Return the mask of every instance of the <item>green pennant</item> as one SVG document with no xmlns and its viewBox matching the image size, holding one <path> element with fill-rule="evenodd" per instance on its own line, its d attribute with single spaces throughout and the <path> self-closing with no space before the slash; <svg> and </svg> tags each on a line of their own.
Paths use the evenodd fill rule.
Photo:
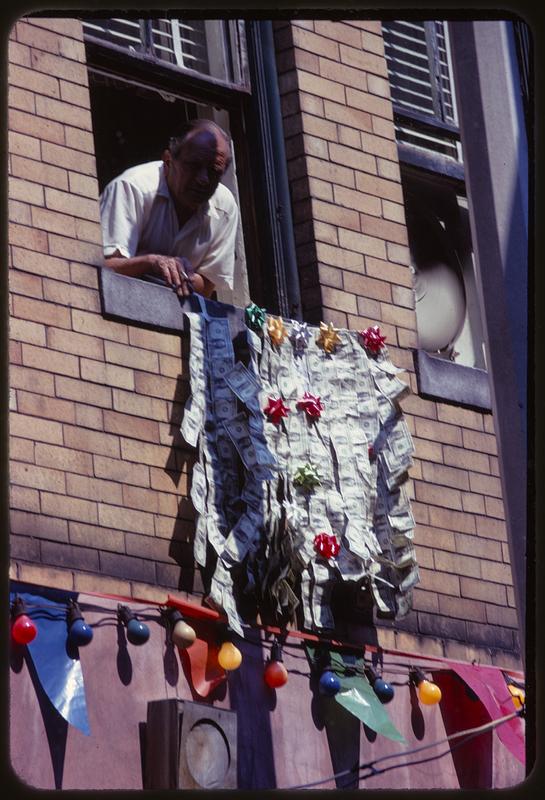
<svg viewBox="0 0 545 800">
<path fill-rule="evenodd" d="M 338 675 L 341 685 L 341 690 L 333 697 L 337 702 L 373 730 L 389 739 L 406 744 L 406 740 L 394 725 L 384 707 L 380 702 L 363 673 L 364 669 L 364 659 L 359 657 L 354 665 L 359 674 L 353 675 L 346 675 L 346 665 L 341 654 L 331 649 L 329 653 L 331 669 Z M 315 648 L 306 645 L 307 653 L 310 657 L 311 665 L 315 660 Z"/>
</svg>

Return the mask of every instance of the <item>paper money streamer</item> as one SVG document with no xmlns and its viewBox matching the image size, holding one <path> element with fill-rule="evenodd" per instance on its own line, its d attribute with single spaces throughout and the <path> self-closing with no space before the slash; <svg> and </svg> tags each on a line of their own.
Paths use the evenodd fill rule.
<svg viewBox="0 0 545 800">
<path fill-rule="evenodd" d="M 363 347 L 358 333 L 323 324 L 318 329 L 305 323 L 281 321 L 287 333 L 280 346 L 269 336 L 257 336 L 252 330 L 258 310 L 246 314 L 248 361 L 243 364 L 235 358 L 227 320 L 189 313 L 191 336 L 190 366 L 191 390 L 181 428 L 185 439 L 199 450 L 191 492 L 197 515 L 194 556 L 200 565 L 214 568 L 208 603 L 225 611 L 231 627 L 243 634 L 239 603 L 245 597 L 273 609 L 283 621 L 293 621 L 295 611 L 300 605 L 304 626 L 318 631 L 333 628 L 335 624 L 329 604 L 335 581 L 355 581 L 372 595 L 379 616 L 396 618 L 410 611 L 412 590 L 419 578 L 413 543 L 414 520 L 404 486 L 412 463 L 413 444 L 399 404 L 409 389 L 390 360 L 384 343 L 372 354 Z M 336 539 L 340 548 L 334 560 L 325 560 L 312 546 L 317 532 Z M 278 424 L 271 424 L 262 410 L 271 406 L 270 397 L 293 411 Z M 300 398 L 314 399 L 310 417 Z"/>
<path fill-rule="evenodd" d="M 27 646 L 41 684 L 47 696 L 60 715 L 70 724 L 79 729 L 86 735 L 90 735 L 83 676 L 81 665 L 76 647 L 72 653 L 67 651 L 67 636 L 66 605 L 53 603 L 51 597 L 21 592 L 17 593 L 32 610 L 32 605 L 48 607 L 34 611 L 32 615 L 38 627 L 38 635 Z M 66 594 L 66 604 L 70 598 L 77 599 L 75 594 Z M 14 600 L 15 594 L 10 592 L 10 601 Z"/>
</svg>

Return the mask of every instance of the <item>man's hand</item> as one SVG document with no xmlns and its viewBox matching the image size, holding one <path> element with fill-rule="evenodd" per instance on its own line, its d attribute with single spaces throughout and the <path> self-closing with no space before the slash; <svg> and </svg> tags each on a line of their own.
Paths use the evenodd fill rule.
<svg viewBox="0 0 545 800">
<path fill-rule="evenodd" d="M 148 256 L 150 267 L 150 272 L 160 277 L 180 295 L 187 296 L 192 293 L 194 289 L 193 284 L 195 273 L 190 262 L 185 257 L 176 257 L 157 255 Z"/>
<path fill-rule="evenodd" d="M 117 252 L 105 258 L 105 265 L 117 272 L 132 277 L 141 277 L 147 273 L 151 273 L 160 277 L 181 296 L 187 297 L 194 291 L 209 298 L 215 289 L 214 284 L 206 278 L 195 271 L 187 258 L 152 254 L 125 258 Z"/>
</svg>

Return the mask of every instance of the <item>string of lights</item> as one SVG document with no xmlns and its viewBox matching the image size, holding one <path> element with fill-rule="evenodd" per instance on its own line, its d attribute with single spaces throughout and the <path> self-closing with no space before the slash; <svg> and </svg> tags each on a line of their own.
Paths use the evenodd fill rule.
<svg viewBox="0 0 545 800">
<path fill-rule="evenodd" d="M 397 768 L 417 765 L 439 759 L 450 753 L 455 749 L 465 744 L 475 738 L 515 718 L 524 716 L 524 707 L 510 714 L 477 727 L 454 733 L 440 740 L 397 753 L 389 754 L 372 760 L 352 768 L 346 769 L 325 778 L 313 782 L 284 788 L 283 791 L 292 791 L 311 788 L 348 776 L 366 769 L 370 771 L 368 775 L 359 775 L 359 780 L 366 780 L 371 777 L 382 774 Z M 441 745 L 456 739 L 462 740 L 451 746 L 440 754 L 421 759 L 396 764 L 377 770 L 376 765 L 389 759 L 406 757 Z"/>
</svg>

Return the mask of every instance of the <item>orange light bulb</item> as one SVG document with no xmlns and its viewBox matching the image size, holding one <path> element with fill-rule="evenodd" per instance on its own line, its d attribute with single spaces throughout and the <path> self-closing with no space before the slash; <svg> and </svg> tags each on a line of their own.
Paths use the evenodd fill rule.
<svg viewBox="0 0 545 800">
<path fill-rule="evenodd" d="M 508 688 L 513 700 L 514 705 L 517 710 L 521 709 L 525 703 L 525 694 L 524 690 L 512 684 L 508 684 Z"/>
<path fill-rule="evenodd" d="M 219 664 L 225 671 L 232 671 L 237 669 L 240 665 L 242 661 L 242 655 L 239 649 L 230 641 L 224 641 L 220 648 L 217 658 Z"/>
<path fill-rule="evenodd" d="M 424 679 L 418 684 L 418 696 L 421 703 L 425 705 L 434 705 L 440 702 L 442 696 L 440 688 L 435 684 Z"/>
</svg>

